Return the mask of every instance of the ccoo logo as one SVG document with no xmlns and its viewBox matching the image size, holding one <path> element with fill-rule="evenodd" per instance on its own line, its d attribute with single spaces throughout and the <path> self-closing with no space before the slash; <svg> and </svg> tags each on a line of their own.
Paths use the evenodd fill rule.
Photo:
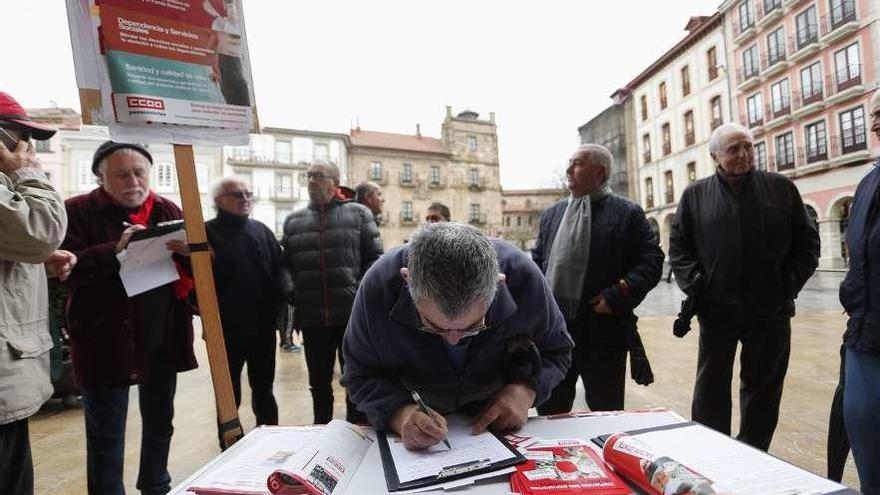
<svg viewBox="0 0 880 495">
<path fill-rule="evenodd" d="M 157 110 L 165 110 L 164 100 L 141 97 L 130 96 L 126 98 L 126 102 L 129 108 L 145 108 Z"/>
</svg>

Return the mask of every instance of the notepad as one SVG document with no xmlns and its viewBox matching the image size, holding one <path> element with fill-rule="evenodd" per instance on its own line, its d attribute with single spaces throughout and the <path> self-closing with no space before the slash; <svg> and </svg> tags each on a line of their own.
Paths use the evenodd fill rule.
<svg viewBox="0 0 880 495">
<path fill-rule="evenodd" d="M 379 434 L 379 444 L 388 490 L 396 491 L 440 484 L 460 478 L 502 470 L 525 461 L 525 457 L 508 444 L 502 437 L 488 431 L 478 435 L 471 435 L 472 419 L 461 416 L 449 416 L 447 420 L 451 449 L 439 444 L 429 449 L 419 450 L 407 450 L 399 436 L 389 432 Z"/>
</svg>

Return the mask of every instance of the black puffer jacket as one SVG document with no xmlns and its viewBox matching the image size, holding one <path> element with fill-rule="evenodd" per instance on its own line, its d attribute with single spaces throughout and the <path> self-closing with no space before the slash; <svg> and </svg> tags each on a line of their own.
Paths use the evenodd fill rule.
<svg viewBox="0 0 880 495">
<path fill-rule="evenodd" d="M 684 191 L 673 221 L 670 236 L 670 260 L 676 280 L 683 291 L 698 300 L 697 312 L 701 318 L 720 323 L 732 319 L 779 319 L 794 316 L 793 300 L 817 267 L 819 252 L 819 235 L 808 216 L 798 190 L 790 179 L 776 173 L 753 171 L 743 181 L 740 194 L 725 183 L 718 173 L 694 183 Z"/>
<path fill-rule="evenodd" d="M 347 323 L 358 286 L 367 269 L 384 253 L 376 224 L 369 209 L 358 203 L 335 198 L 322 207 L 312 205 L 292 213 L 285 221 L 282 243 L 286 267 L 289 271 L 292 283 L 291 302 L 295 307 L 294 322 L 297 327 L 343 325 Z"/>
</svg>

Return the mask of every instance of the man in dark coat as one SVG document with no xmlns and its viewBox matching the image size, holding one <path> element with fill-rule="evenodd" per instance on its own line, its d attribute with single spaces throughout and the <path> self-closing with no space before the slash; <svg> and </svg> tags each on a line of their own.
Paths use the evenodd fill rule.
<svg viewBox="0 0 880 495">
<path fill-rule="evenodd" d="M 670 239 L 670 261 L 680 288 L 695 301 L 700 324 L 700 336 L 696 379 L 691 418 L 726 434 L 731 430 L 731 386 L 733 363 L 738 343 L 742 343 L 740 400 L 741 420 L 738 439 L 763 450 L 768 450 L 778 419 L 778 413 L 790 351 L 790 319 L 794 314 L 794 300 L 819 263 L 819 237 L 794 183 L 782 174 L 754 170 L 753 138 L 749 130 L 731 122 L 717 128 L 710 139 L 710 154 L 718 166 L 716 174 L 693 183 L 684 191 L 672 224 Z"/>
<path fill-rule="evenodd" d="M 69 222 L 64 248 L 76 254 L 79 262 L 70 275 L 71 294 L 68 308 L 68 321 L 75 375 L 82 391 L 86 426 L 88 487 L 90 494 L 124 494 L 123 475 L 124 443 L 130 385 L 138 384 L 140 413 L 143 421 L 140 466 L 137 487 L 143 493 L 168 493 L 171 481 L 166 465 L 172 434 L 177 372 L 194 369 L 192 312 L 186 298 L 193 285 L 188 276 L 129 298 L 119 276 L 120 265 L 116 255 L 124 249 L 133 233 L 161 222 L 182 218 L 182 212 L 175 204 L 151 191 L 149 181 L 152 158 L 147 150 L 139 145 L 107 141 L 95 151 L 92 170 L 98 177 L 99 187 L 89 193 L 69 199 L 66 203 Z"/>
<path fill-rule="evenodd" d="M 522 252 L 508 242 L 490 238 L 471 225 L 443 222 L 428 225 L 414 234 L 409 244 L 394 249 L 378 261 L 363 280 L 343 345 L 346 361 L 344 384 L 355 402 L 377 429 L 398 432 L 407 448 L 420 449 L 433 445 L 447 437 L 446 421 L 440 416 L 419 410 L 410 392 L 417 391 L 428 406 L 442 414 L 462 413 L 474 415 L 473 429 L 477 434 L 490 426 L 497 431 L 516 430 L 526 422 L 529 408 L 546 400 L 571 365 L 571 342 L 560 313 L 537 267 Z"/>
<path fill-rule="evenodd" d="M 570 159 L 567 175 L 571 197 L 554 204 L 541 216 L 539 236 L 531 256 L 546 275 L 547 281 L 566 320 L 568 330 L 574 339 L 573 364 L 564 380 L 557 386 L 549 400 L 537 408 L 540 414 L 555 414 L 571 411 L 578 377 L 582 378 L 588 407 L 592 410 L 621 410 L 624 406 L 626 355 L 630 352 L 633 377 L 637 383 L 648 385 L 653 379 L 636 327 L 636 318 L 633 311 L 660 279 L 664 255 L 642 209 L 627 199 L 613 194 L 609 186 L 613 157 L 604 146 L 586 143 L 576 150 Z"/>
<path fill-rule="evenodd" d="M 366 207 L 339 195 L 339 169 L 330 162 L 315 162 L 307 170 L 310 203 L 308 207 L 292 213 L 285 221 L 282 245 L 285 251 L 284 260 L 292 281 L 291 303 L 294 307 L 294 324 L 302 331 L 311 392 L 313 400 L 314 424 L 329 423 L 333 415 L 333 401 L 332 378 L 337 352 L 343 365 L 340 346 L 360 281 L 372 263 L 383 254 L 381 239 L 372 212 Z M 348 400 L 346 418 L 352 422 L 364 422 L 363 417 Z"/>
<path fill-rule="evenodd" d="M 282 278 L 283 265 L 281 248 L 272 231 L 260 222 L 249 218 L 252 210 L 252 194 L 246 183 L 236 177 L 226 177 L 217 182 L 212 191 L 218 216 L 205 224 L 211 254 L 220 315 L 236 406 L 241 403 L 241 374 L 243 366 L 247 363 L 248 379 L 252 394 L 252 406 L 257 425 L 278 425 L 278 407 L 273 392 L 275 369 L 276 322 L 280 311 L 286 308 Z M 189 255 L 188 246 L 181 241 L 172 241 L 170 245 L 177 253 Z"/>
</svg>

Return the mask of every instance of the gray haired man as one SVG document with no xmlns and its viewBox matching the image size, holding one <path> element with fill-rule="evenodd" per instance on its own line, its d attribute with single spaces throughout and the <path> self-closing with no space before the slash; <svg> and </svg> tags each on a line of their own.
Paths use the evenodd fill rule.
<svg viewBox="0 0 880 495">
<path fill-rule="evenodd" d="M 541 218 L 539 236 L 532 253 L 533 259 L 546 274 L 548 284 L 561 308 L 576 346 L 573 357 L 574 365 L 565 379 L 554 391 L 550 400 L 537 410 L 542 414 L 556 414 L 571 411 L 578 377 L 584 382 L 586 403 L 591 410 L 618 410 L 624 407 L 626 356 L 629 351 L 633 380 L 645 386 L 654 380 L 637 330 L 634 310 L 659 280 L 664 256 L 641 208 L 626 198 L 613 194 L 608 183 L 614 157 L 605 147 L 597 144 L 585 144 L 576 149 L 570 158 L 567 173 L 570 196 L 547 209 Z"/>
<path fill-rule="evenodd" d="M 443 222 L 428 225 L 416 233 L 408 244 L 395 249 L 378 260 L 365 277 L 358 292 L 343 344 L 346 365 L 343 381 L 352 400 L 377 429 L 397 432 L 409 449 L 426 448 L 442 440 L 447 435 L 446 422 L 439 416 L 459 412 L 474 415 L 473 432 L 480 432 L 491 426 L 500 431 L 515 430 L 525 423 L 529 408 L 546 400 L 570 367 L 572 342 L 565 330 L 564 320 L 537 267 L 523 253 L 504 241 L 489 238 L 471 225 Z M 423 413 L 413 402 L 411 391 L 418 391 L 427 404 L 441 415 Z"/>
</svg>

